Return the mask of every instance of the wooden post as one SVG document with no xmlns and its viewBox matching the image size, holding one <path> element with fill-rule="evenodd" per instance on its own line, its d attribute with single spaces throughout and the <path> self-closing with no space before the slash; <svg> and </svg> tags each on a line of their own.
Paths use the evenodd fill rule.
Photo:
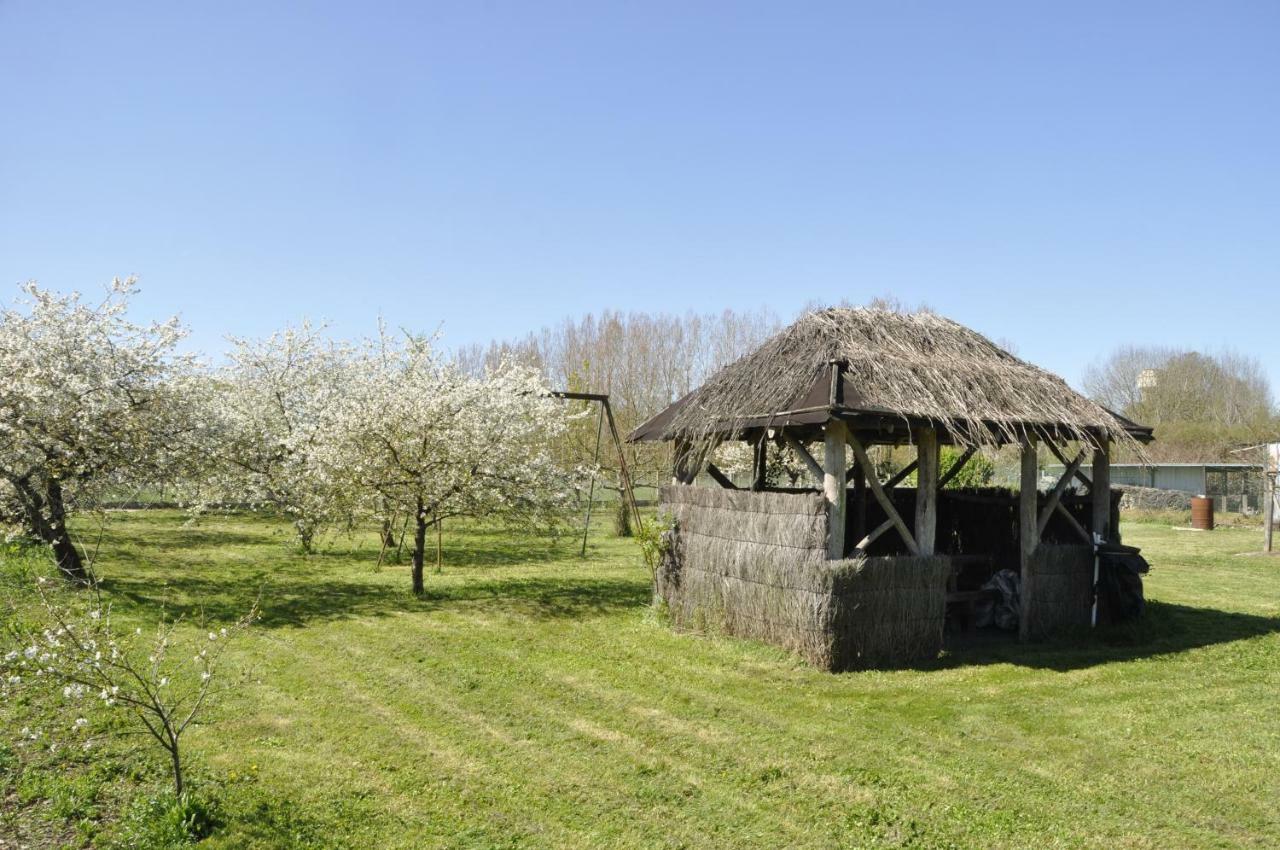
<svg viewBox="0 0 1280 850">
<path fill-rule="evenodd" d="M 1277 481 L 1277 474 L 1273 471 L 1267 471 L 1266 476 L 1265 496 L 1266 504 L 1264 515 L 1264 552 L 1269 553 L 1273 551 L 1273 534 L 1276 515 Z"/>
<path fill-rule="evenodd" d="M 1038 519 L 1038 496 L 1037 492 L 1038 472 L 1036 438 L 1028 434 L 1021 447 L 1021 463 L 1019 505 L 1019 522 L 1021 574 L 1021 604 L 1019 630 L 1021 640 L 1027 639 L 1031 633 L 1030 613 L 1034 590 L 1033 557 L 1039 542 Z"/>
<path fill-rule="evenodd" d="M 754 447 L 753 460 L 753 477 L 751 489 L 755 491 L 763 491 L 767 484 L 767 473 L 768 445 L 766 436 L 763 432 Z"/>
<path fill-rule="evenodd" d="M 1103 440 L 1099 448 L 1094 450 L 1091 470 L 1092 524 L 1090 530 L 1094 535 L 1100 536 L 1103 541 L 1112 541 L 1115 530 L 1111 528 L 1110 446 L 1109 441 Z"/>
<path fill-rule="evenodd" d="M 590 479 L 590 484 L 584 524 L 584 529 L 581 550 L 581 558 L 586 556 L 588 538 L 594 499 L 595 467 L 598 467 L 604 420 L 604 409 L 602 405 L 599 411 L 593 463 L 593 469 Z"/>
<path fill-rule="evenodd" d="M 832 419 L 824 427 L 824 438 L 823 491 L 827 507 L 828 530 L 827 541 L 827 557 L 832 560 L 844 558 L 846 507 L 846 465 L 845 448 L 848 430 L 843 420 Z"/>
<path fill-rule="evenodd" d="M 1277 476 L 1280 471 L 1280 443 L 1270 444 L 1266 447 L 1266 456 L 1264 468 L 1264 486 L 1266 502 L 1264 512 L 1265 529 L 1264 534 L 1264 552 L 1269 553 L 1273 551 L 1273 534 L 1276 517 L 1277 487 Z"/>
<path fill-rule="evenodd" d="M 855 463 L 852 470 L 853 484 L 854 539 L 861 540 L 867 535 L 867 487 L 866 474 L 861 465 Z"/>
<path fill-rule="evenodd" d="M 921 555 L 927 556 L 935 554 L 940 453 L 936 429 L 926 428 L 917 431 L 917 482 L 914 536 Z"/>
</svg>

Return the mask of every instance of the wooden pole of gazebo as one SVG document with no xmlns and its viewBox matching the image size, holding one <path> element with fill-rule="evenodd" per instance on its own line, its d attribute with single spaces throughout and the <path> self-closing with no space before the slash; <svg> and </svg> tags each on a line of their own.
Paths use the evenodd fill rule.
<svg viewBox="0 0 1280 850">
<path fill-rule="evenodd" d="M 1021 564 L 1021 577 L 1019 627 L 1020 638 L 1024 640 L 1031 636 L 1030 612 L 1033 595 L 1035 591 L 1034 554 L 1039 544 L 1038 509 L 1038 476 L 1037 439 L 1029 433 L 1021 443 L 1019 509 L 1019 533 Z"/>
</svg>

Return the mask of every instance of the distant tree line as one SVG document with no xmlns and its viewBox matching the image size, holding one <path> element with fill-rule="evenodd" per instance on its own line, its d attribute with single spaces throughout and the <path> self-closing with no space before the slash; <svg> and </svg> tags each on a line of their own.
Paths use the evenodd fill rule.
<svg viewBox="0 0 1280 850">
<path fill-rule="evenodd" d="M 718 314 L 607 311 L 564 320 L 520 339 L 466 347 L 454 353 L 464 372 L 477 375 L 503 361 L 523 362 L 538 368 L 549 386 L 564 390 L 608 393 L 622 436 L 698 386 L 717 370 L 757 347 L 782 325 L 776 313 L 765 309 L 750 311 L 726 310 Z M 637 487 L 657 486 L 671 477 L 670 445 L 649 443 L 624 445 L 625 456 Z M 599 424 L 594 407 L 585 402 L 578 407 L 585 414 L 572 422 L 567 439 L 560 447 L 566 458 L 594 459 Z M 617 491 L 619 481 L 616 451 L 605 431 L 599 456 L 601 485 Z M 626 511 L 619 511 L 619 524 L 626 525 Z"/>
<path fill-rule="evenodd" d="M 1256 358 L 1229 351 L 1206 353 L 1180 348 L 1124 346 L 1091 366 L 1084 375 L 1084 390 L 1099 403 L 1154 430 L 1156 441 L 1148 450 L 1153 459 L 1169 461 L 1243 460 L 1238 449 L 1280 438 L 1280 420 L 1263 366 Z"/>
<path fill-rule="evenodd" d="M 463 369 L 475 374 L 505 358 L 523 361 L 539 369 L 551 387 L 609 393 L 624 434 L 705 381 L 712 373 L 755 348 L 782 327 L 783 319 L 768 309 L 752 311 L 726 310 L 718 314 L 624 313 L 611 311 L 568 319 L 520 339 L 470 347 L 455 353 Z M 1153 460 L 1244 460 L 1235 450 L 1280 437 L 1280 418 L 1263 368 L 1256 358 L 1229 351 L 1206 353 L 1181 348 L 1125 346 L 1087 368 L 1083 391 L 1101 404 L 1140 423 L 1154 426 L 1157 440 L 1147 452 Z M 639 485 L 660 485 L 670 474 L 670 447 L 664 444 L 625 447 Z M 571 425 L 565 453 L 582 458 L 595 451 L 595 421 L 584 417 Z M 616 462 L 606 438 L 600 461 L 607 485 L 616 487 Z M 928 305 L 911 308 L 891 296 L 868 301 L 869 306 L 899 311 L 928 310 Z M 740 468 L 750 463 L 749 455 L 725 446 L 722 467 Z M 780 482 L 802 476 L 803 468 L 774 470 Z M 997 344 L 1012 352 L 1013 344 L 1000 339 Z M 809 304 L 801 312 L 823 305 Z M 891 452 L 883 460 L 892 466 Z"/>
</svg>

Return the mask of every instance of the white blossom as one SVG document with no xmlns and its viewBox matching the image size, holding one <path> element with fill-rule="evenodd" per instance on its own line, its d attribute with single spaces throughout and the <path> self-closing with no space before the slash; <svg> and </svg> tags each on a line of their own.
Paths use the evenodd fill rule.
<svg viewBox="0 0 1280 850">
<path fill-rule="evenodd" d="M 119 486 L 125 479 L 152 477 L 174 435 L 183 432 L 181 406 L 174 405 L 166 382 L 179 360 L 172 352 L 184 333 L 176 320 L 139 326 L 125 316 L 136 282 L 115 280 L 106 298 L 96 305 L 82 301 L 79 294 L 60 295 L 27 283 L 17 304 L 0 308 L 0 442 L 0 480 L 7 482 L 3 497 L 19 502 L 31 536 L 54 549 L 65 576 L 82 583 L 90 580 L 66 528 L 65 513 L 74 507 L 93 503 L 100 489 Z"/>
<path fill-rule="evenodd" d="M 567 427 L 571 417 L 564 403 L 552 397 L 539 375 L 533 370 L 508 361 L 478 377 L 464 373 L 438 356 L 430 338 L 408 335 L 393 337 L 384 330 L 380 337 L 361 345 L 342 374 L 344 391 L 335 399 L 313 452 L 328 479 L 351 500 L 350 512 L 387 521 L 389 511 L 422 525 L 455 515 L 516 518 L 529 523 L 550 523 L 559 517 L 571 497 L 575 473 L 556 463 L 551 448 Z M 422 551 L 415 551 L 415 564 L 421 564 Z"/>
</svg>

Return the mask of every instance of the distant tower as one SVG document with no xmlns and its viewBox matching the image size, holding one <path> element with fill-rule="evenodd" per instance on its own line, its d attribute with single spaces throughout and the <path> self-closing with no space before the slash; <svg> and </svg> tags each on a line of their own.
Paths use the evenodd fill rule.
<svg viewBox="0 0 1280 850">
<path fill-rule="evenodd" d="M 1141 371 L 1138 376 L 1136 382 L 1140 397 L 1144 400 L 1148 391 L 1156 387 L 1158 382 L 1156 370 L 1148 368 Z"/>
</svg>

